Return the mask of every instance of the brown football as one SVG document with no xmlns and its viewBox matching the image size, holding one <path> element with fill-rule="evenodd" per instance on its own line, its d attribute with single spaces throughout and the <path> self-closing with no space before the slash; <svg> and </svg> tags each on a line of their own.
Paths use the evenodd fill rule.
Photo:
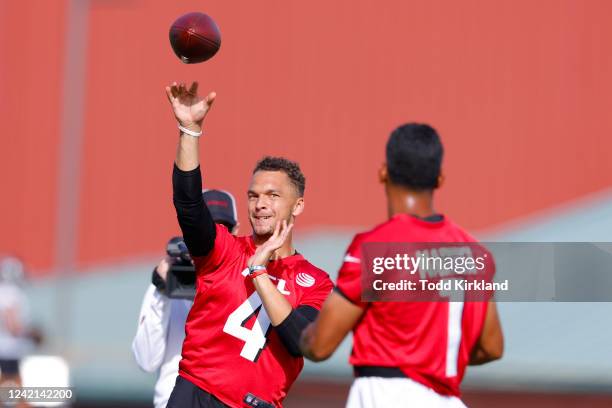
<svg viewBox="0 0 612 408">
<path fill-rule="evenodd" d="M 221 44 L 221 35 L 218 27 L 214 20 L 206 14 L 198 12 L 192 12 L 179 17 L 170 28 L 169 36 L 171 45 L 174 52 L 182 62 L 189 64 L 203 62 L 213 57 L 219 49 Z"/>
</svg>

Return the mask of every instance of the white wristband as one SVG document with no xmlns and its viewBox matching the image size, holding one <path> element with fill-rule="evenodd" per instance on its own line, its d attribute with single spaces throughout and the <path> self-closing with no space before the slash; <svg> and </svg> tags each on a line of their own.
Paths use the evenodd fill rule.
<svg viewBox="0 0 612 408">
<path fill-rule="evenodd" d="M 203 133 L 202 131 L 196 132 L 188 129 L 178 124 L 178 129 L 182 132 L 188 135 L 195 137 L 200 137 Z"/>
</svg>

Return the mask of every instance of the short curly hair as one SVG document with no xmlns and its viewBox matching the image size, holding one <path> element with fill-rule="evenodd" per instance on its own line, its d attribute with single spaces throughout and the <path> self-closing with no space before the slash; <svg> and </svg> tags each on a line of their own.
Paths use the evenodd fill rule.
<svg viewBox="0 0 612 408">
<path fill-rule="evenodd" d="M 408 123 L 395 129 L 391 134 L 386 147 L 386 154 L 388 174 L 392 183 L 417 191 L 432 190 L 438 187 L 438 179 L 440 174 L 444 151 L 443 147 L 438 134 L 435 129 L 426 124 L 416 123 Z"/>
<path fill-rule="evenodd" d="M 299 197 L 304 197 L 306 179 L 301 170 L 298 163 L 282 157 L 267 156 L 258 161 L 253 171 L 253 175 L 258 171 L 281 171 L 288 175 L 291 182 L 297 190 Z"/>
</svg>

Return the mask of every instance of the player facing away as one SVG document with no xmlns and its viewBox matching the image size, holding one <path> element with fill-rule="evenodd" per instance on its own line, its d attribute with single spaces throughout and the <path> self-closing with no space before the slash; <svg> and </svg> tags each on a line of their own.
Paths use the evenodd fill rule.
<svg viewBox="0 0 612 408">
<path fill-rule="evenodd" d="M 481 364 L 501 358 L 503 350 L 503 337 L 495 303 L 489 302 L 361 302 L 361 274 L 362 244 L 370 242 L 441 242 L 475 242 L 471 236 L 445 216 L 436 212 L 433 203 L 433 191 L 442 185 L 441 164 L 444 150 L 436 131 L 428 125 L 412 123 L 399 127 L 391 134 L 386 147 L 386 162 L 379 171 L 379 177 L 385 188 L 388 211 L 388 220 L 368 231 L 355 236 L 347 251 L 338 276 L 336 288 L 325 303 L 316 321 L 303 332 L 300 346 L 305 357 L 317 361 L 324 360 L 331 355 L 349 331 L 353 331 L 353 349 L 350 359 L 356 378 L 351 388 L 347 404 L 348 408 L 427 407 L 465 407 L 460 398 L 459 386 L 468 364 Z"/>
<path fill-rule="evenodd" d="M 299 335 L 303 328 L 314 319 L 333 286 L 327 274 L 315 267 L 294 250 L 291 233 L 295 220 L 303 211 L 305 179 L 298 165 L 286 159 L 267 157 L 258 162 L 252 175 L 248 191 L 248 213 L 253 235 L 235 238 L 224 227 L 216 226 L 202 200 L 198 149 L 203 121 L 215 98 L 214 92 L 203 98 L 198 95 L 196 82 L 188 90 L 184 83 L 165 88 L 179 126 L 180 133 L 173 175 L 173 198 L 183 237 L 196 266 L 196 295 L 185 326 L 186 333 L 177 380 L 167 407 L 280 407 L 287 392 L 303 367 L 303 358 L 299 349 Z"/>
</svg>

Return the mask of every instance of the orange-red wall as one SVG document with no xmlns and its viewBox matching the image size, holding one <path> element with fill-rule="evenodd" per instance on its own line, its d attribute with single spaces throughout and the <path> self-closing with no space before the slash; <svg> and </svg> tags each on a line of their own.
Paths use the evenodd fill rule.
<svg viewBox="0 0 612 408">
<path fill-rule="evenodd" d="M 56 225 L 56 189 L 58 150 L 60 135 L 60 96 L 62 88 L 65 29 L 65 0 L 29 0 L 25 1 L 0 1 L 0 174 L 0 253 L 11 252 L 21 255 L 29 267 L 36 269 L 47 268 L 52 265 L 54 249 L 53 244 Z"/>
<path fill-rule="evenodd" d="M 162 251 L 166 238 L 178 231 L 171 203 L 170 175 L 177 133 L 162 87 L 173 80 L 200 80 L 202 90 L 217 90 L 218 98 L 207 122 L 201 149 L 206 186 L 227 188 L 237 193 L 240 216 L 245 216 L 243 193 L 255 160 L 265 154 L 281 154 L 300 161 L 307 176 L 307 209 L 300 226 L 369 225 L 384 219 L 384 199 L 376 178 L 388 132 L 404 121 L 427 121 L 439 129 L 445 143 L 447 184 L 440 193 L 439 208 L 469 228 L 482 228 L 610 186 L 612 179 L 612 137 L 612 27 L 609 23 L 612 3 L 604 0 L 476 1 L 266 1 L 91 1 L 89 28 L 83 159 L 79 224 L 79 266 Z M 2 106 L 1 115 L 3 158 L 0 165 L 4 197 L 0 214 L 0 250 L 17 251 L 39 273 L 53 266 L 59 123 L 64 56 L 65 2 L 40 0 L 25 2 L 2 2 Z M 211 62 L 185 66 L 170 52 L 167 29 L 176 16 L 195 9 L 209 13 L 218 23 L 224 36 L 221 51 Z"/>
</svg>

